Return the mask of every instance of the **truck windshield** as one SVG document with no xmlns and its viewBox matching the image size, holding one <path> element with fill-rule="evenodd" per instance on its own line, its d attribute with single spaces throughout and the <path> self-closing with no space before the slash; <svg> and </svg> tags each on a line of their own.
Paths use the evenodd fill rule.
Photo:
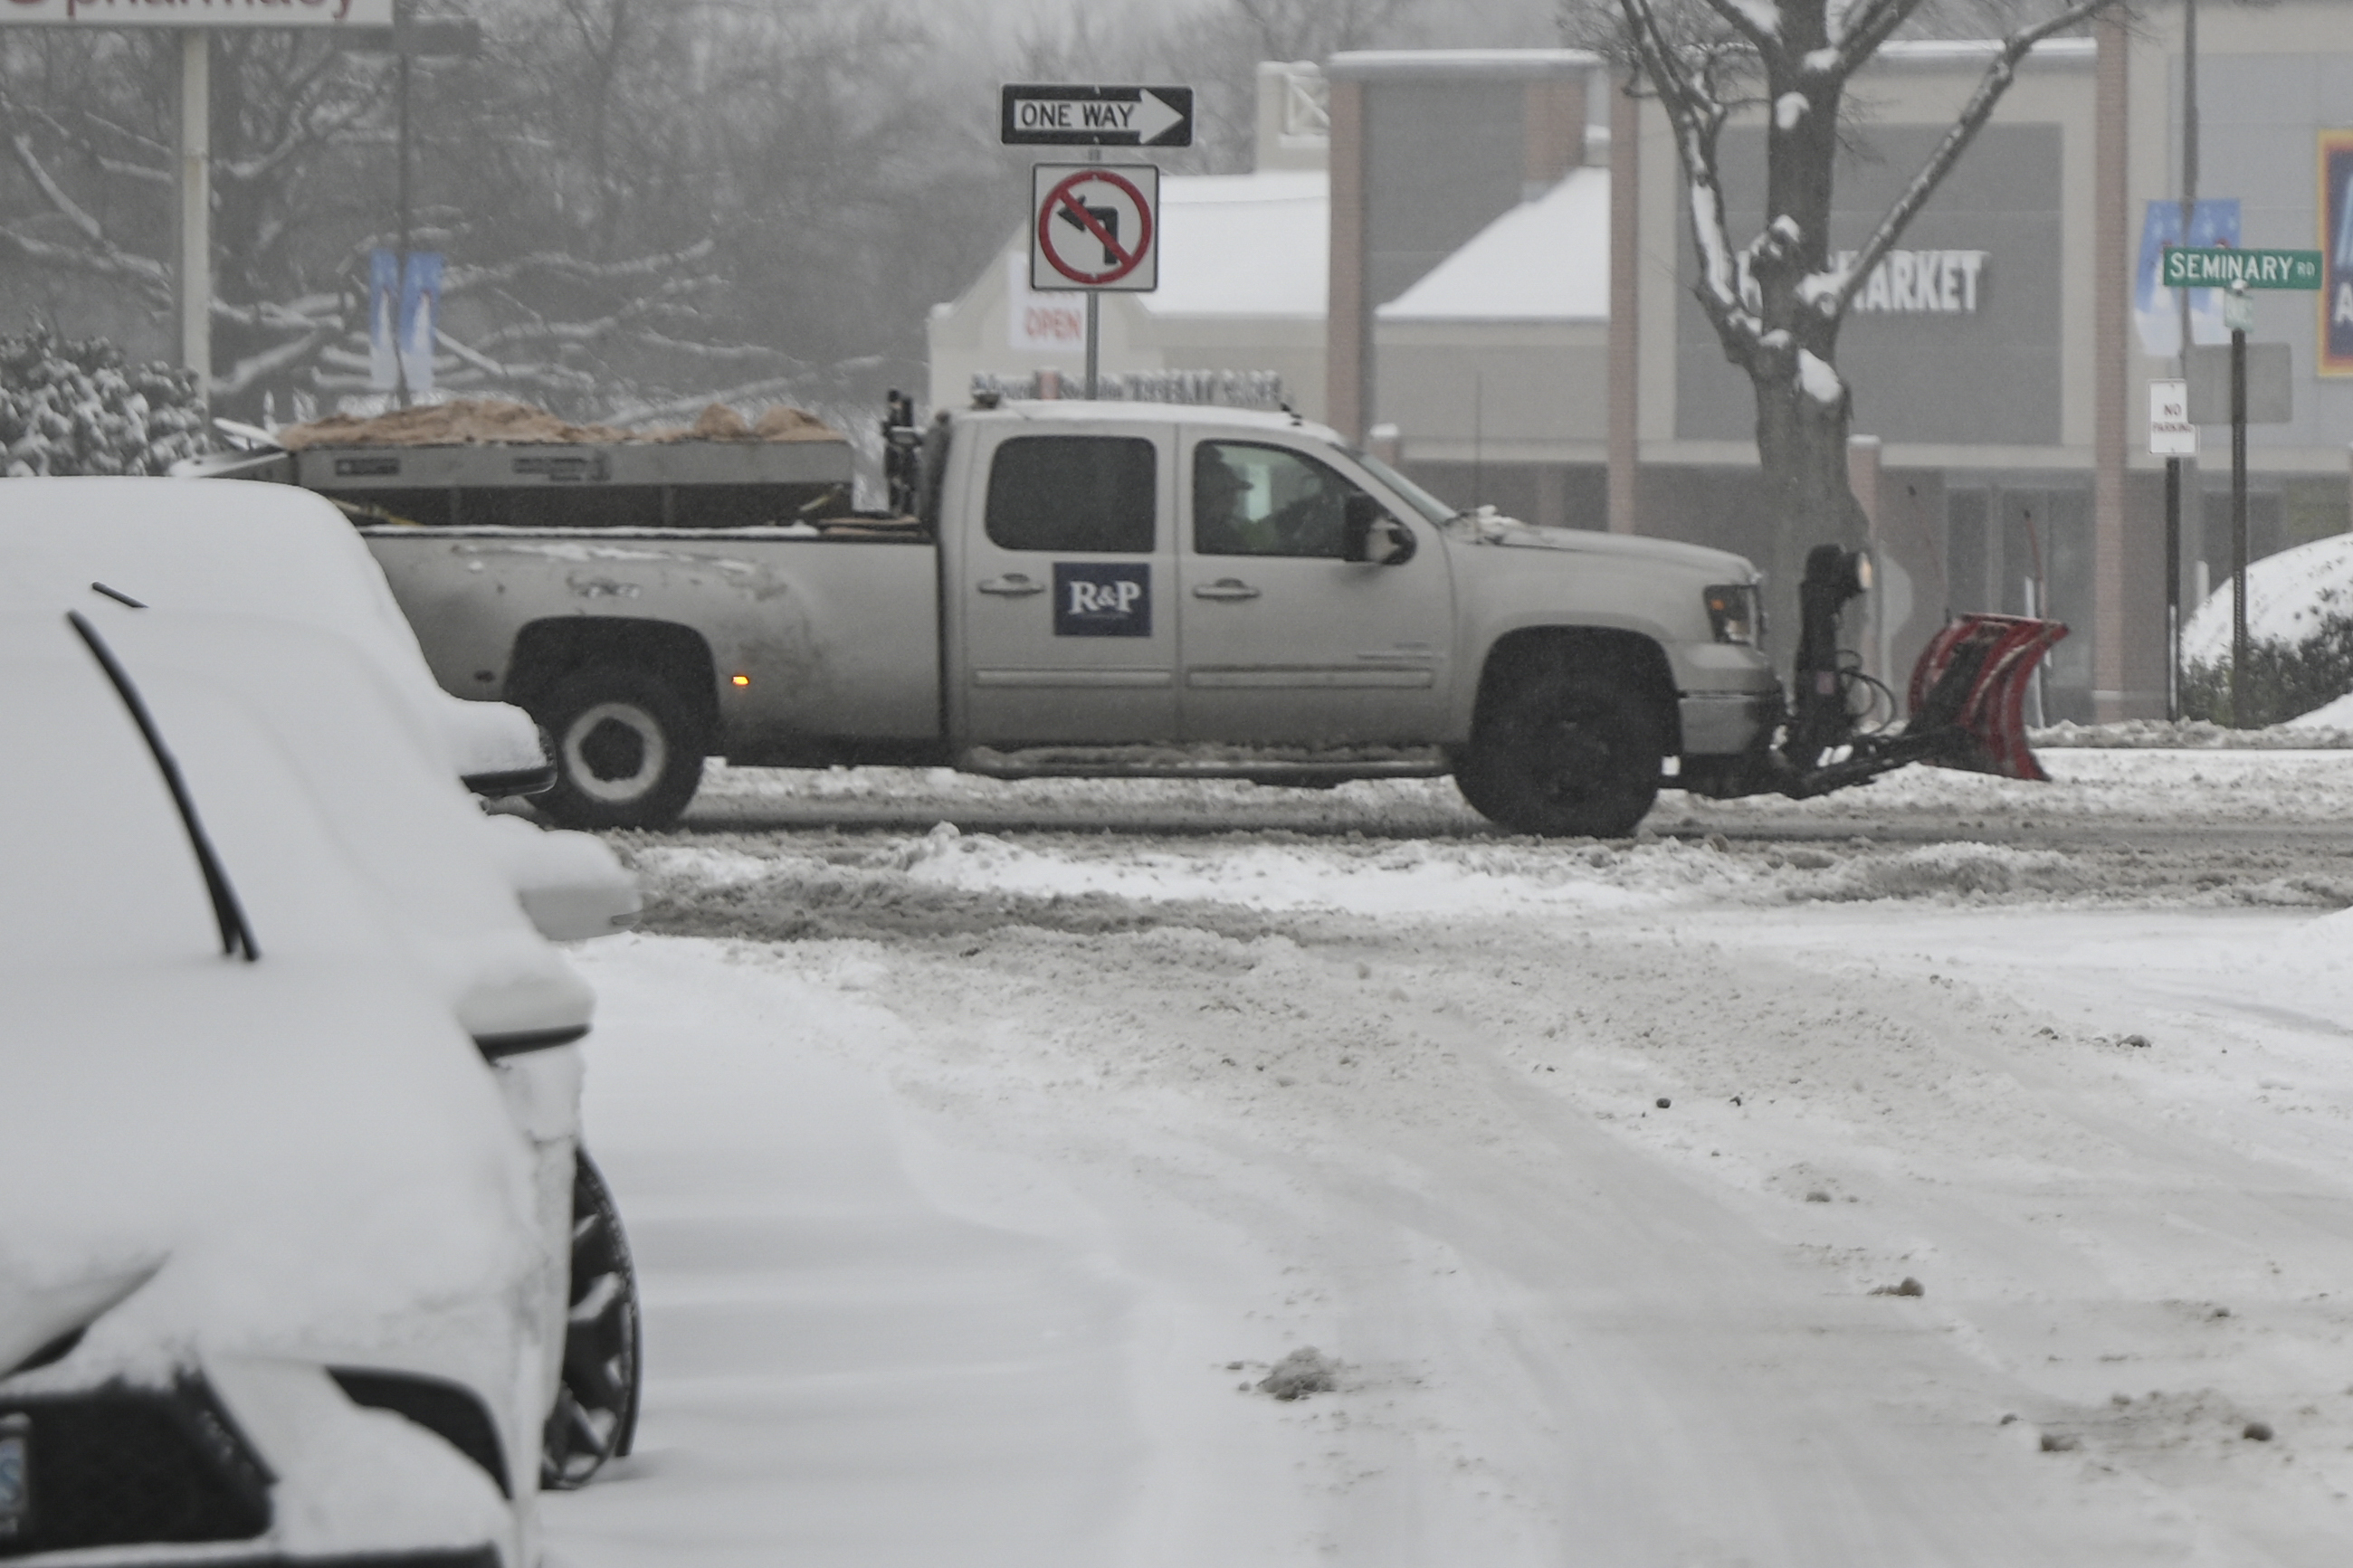
<svg viewBox="0 0 2353 1568">
<path fill-rule="evenodd" d="M 1460 510 L 1445 503 L 1383 461 L 1364 451 L 1343 447 L 1341 450 L 1388 487 L 1433 524 L 1442 524 L 1460 513 Z"/>
</svg>

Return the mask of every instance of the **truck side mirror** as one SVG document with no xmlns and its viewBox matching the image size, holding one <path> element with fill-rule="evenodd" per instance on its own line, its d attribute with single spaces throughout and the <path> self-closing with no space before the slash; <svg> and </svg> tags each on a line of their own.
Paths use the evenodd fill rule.
<svg viewBox="0 0 2353 1568">
<path fill-rule="evenodd" d="M 1344 558 L 1349 562 L 1382 565 L 1399 565 L 1411 559 L 1419 546 L 1410 529 L 1386 512 L 1373 497 L 1357 491 L 1347 498 L 1344 521 Z"/>
</svg>

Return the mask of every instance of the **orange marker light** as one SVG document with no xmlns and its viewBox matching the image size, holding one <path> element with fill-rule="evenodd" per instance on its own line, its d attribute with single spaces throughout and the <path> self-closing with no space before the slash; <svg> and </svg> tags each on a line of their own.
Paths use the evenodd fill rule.
<svg viewBox="0 0 2353 1568">
<path fill-rule="evenodd" d="M 732 676 L 732 683 L 737 687 L 748 687 L 751 679 L 745 674 L 738 673 Z"/>
</svg>

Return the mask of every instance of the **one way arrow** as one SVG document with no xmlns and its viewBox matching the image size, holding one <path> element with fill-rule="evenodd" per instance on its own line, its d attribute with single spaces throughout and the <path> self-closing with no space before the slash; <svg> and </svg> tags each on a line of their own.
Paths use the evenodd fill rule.
<svg viewBox="0 0 2353 1568">
<path fill-rule="evenodd" d="M 1189 127 L 1190 112 L 1189 100 L 1181 110 L 1163 97 L 1157 89 L 1143 89 L 1134 121 L 1139 145 L 1157 144 L 1161 137 L 1178 126 Z M 1189 142 L 1189 134 L 1183 141 Z"/>
</svg>

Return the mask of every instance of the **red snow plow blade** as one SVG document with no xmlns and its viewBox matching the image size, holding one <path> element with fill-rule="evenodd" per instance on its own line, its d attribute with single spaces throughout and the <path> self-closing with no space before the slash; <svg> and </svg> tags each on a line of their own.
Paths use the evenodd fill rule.
<svg viewBox="0 0 2353 1568">
<path fill-rule="evenodd" d="M 2027 742 L 2022 710 L 2028 683 L 2047 650 L 2068 635 L 2068 626 L 2059 622 L 1995 614 L 1968 614 L 1954 619 L 1935 637 L 1917 660 L 1909 682 L 1907 739 L 1938 737 L 1946 742 L 1918 760 L 1936 765 L 2024 780 L 2048 780 Z"/>
</svg>

